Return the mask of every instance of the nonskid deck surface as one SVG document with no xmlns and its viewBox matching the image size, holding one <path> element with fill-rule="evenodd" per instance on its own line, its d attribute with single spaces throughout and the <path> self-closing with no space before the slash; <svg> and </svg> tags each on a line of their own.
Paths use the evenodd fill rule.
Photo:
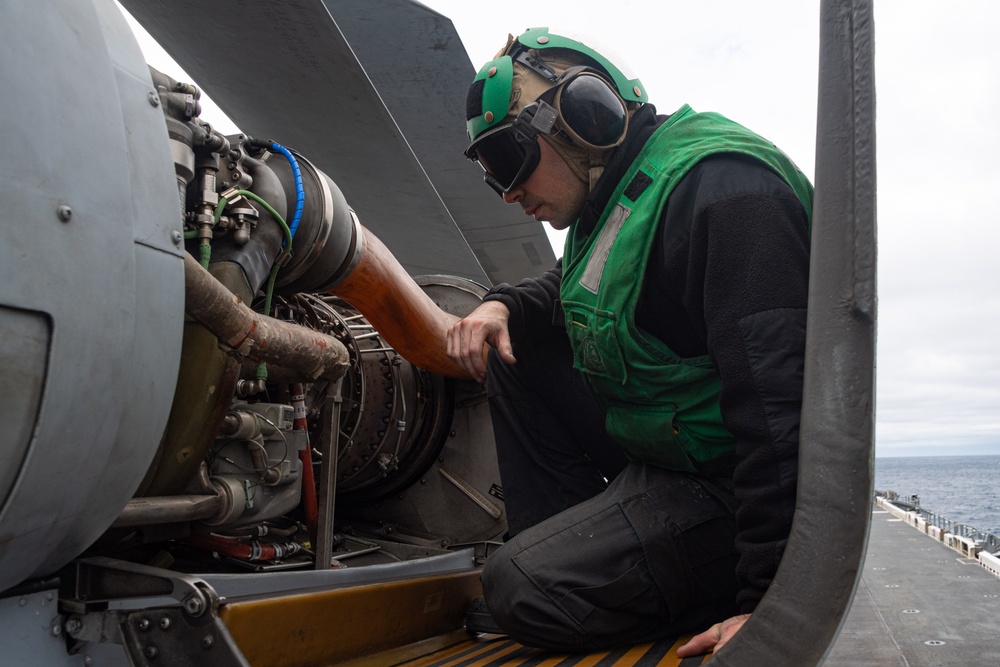
<svg viewBox="0 0 1000 667">
<path fill-rule="evenodd" d="M 422 658 L 403 663 L 404 667 L 530 667 L 690 667 L 702 664 L 709 656 L 704 656 L 682 659 L 676 656 L 676 649 L 689 638 L 669 639 L 606 651 L 583 654 L 554 653 L 526 647 L 504 636 L 484 635 L 477 638 L 471 638 Z"/>
<path fill-rule="evenodd" d="M 839 635 L 822 667 L 897 667 L 1000 665 L 1000 580 L 982 568 L 975 560 L 967 558 L 883 510 L 876 508 L 873 512 L 867 554 L 853 603 Z"/>
<path fill-rule="evenodd" d="M 1000 580 L 969 559 L 880 509 L 874 508 L 867 553 L 855 598 L 839 634 L 822 667 L 967 667 L 971 665 L 1000 665 Z M 477 639 L 462 638 L 449 647 L 401 664 L 410 667 L 592 666 L 690 666 L 710 663 L 710 655 L 682 660 L 674 653 L 683 640 L 667 641 L 593 654 L 554 654 L 526 648 L 504 637 L 485 635 Z M 791 664 L 775 655 L 775 665 Z"/>
</svg>

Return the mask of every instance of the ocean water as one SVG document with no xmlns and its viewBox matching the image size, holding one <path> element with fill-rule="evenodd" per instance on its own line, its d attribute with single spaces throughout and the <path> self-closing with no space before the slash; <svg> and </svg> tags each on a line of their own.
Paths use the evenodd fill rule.
<svg viewBox="0 0 1000 667">
<path fill-rule="evenodd" d="M 875 489 L 881 491 L 894 490 L 904 499 L 911 495 L 918 495 L 922 508 L 957 522 L 971 525 L 978 529 L 1000 536 L 1000 456 L 986 456 L 902 457 L 875 458 Z"/>
</svg>

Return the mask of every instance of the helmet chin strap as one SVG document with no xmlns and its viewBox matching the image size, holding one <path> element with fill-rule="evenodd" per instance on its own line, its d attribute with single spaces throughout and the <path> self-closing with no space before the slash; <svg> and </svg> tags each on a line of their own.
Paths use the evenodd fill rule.
<svg viewBox="0 0 1000 667">
<path fill-rule="evenodd" d="M 589 187 L 588 192 L 593 192 L 597 182 L 603 174 L 604 170 L 604 160 L 602 155 L 601 160 L 592 160 L 589 170 Z"/>
</svg>

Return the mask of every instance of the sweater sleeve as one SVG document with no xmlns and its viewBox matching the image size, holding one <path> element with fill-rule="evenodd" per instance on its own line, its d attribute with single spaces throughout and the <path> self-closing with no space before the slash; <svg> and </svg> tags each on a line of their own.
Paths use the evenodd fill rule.
<svg viewBox="0 0 1000 667">
<path fill-rule="evenodd" d="M 809 259 L 808 221 L 805 210 L 789 187 L 763 165 L 748 158 L 728 155 L 710 158 L 690 172 L 671 195 L 645 282 L 637 320 L 683 357 L 709 353 L 722 381 L 720 401 L 724 423 L 738 440 L 732 478 L 737 502 L 737 576 L 742 588 L 737 599 L 742 613 L 752 612 L 774 577 L 790 532 L 796 491 Z"/>
<path fill-rule="evenodd" d="M 484 301 L 496 300 L 502 303 L 510 310 L 509 331 L 515 344 L 520 341 L 535 341 L 550 336 L 564 327 L 559 296 L 563 261 L 559 259 L 555 267 L 538 277 L 523 279 L 514 287 L 504 282 L 495 286 L 484 296 Z"/>
</svg>

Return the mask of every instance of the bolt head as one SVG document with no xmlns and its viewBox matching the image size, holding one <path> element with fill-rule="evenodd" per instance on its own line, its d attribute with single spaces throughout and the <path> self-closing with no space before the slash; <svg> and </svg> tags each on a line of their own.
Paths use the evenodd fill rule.
<svg viewBox="0 0 1000 667">
<path fill-rule="evenodd" d="M 82 621 L 76 617 L 72 617 L 67 620 L 65 625 L 67 633 L 72 637 L 76 637 L 81 631 L 83 626 Z"/>
<path fill-rule="evenodd" d="M 193 616 L 200 616 L 204 610 L 204 605 L 202 600 L 194 594 L 190 594 L 183 602 L 183 607 L 187 613 Z"/>
</svg>

